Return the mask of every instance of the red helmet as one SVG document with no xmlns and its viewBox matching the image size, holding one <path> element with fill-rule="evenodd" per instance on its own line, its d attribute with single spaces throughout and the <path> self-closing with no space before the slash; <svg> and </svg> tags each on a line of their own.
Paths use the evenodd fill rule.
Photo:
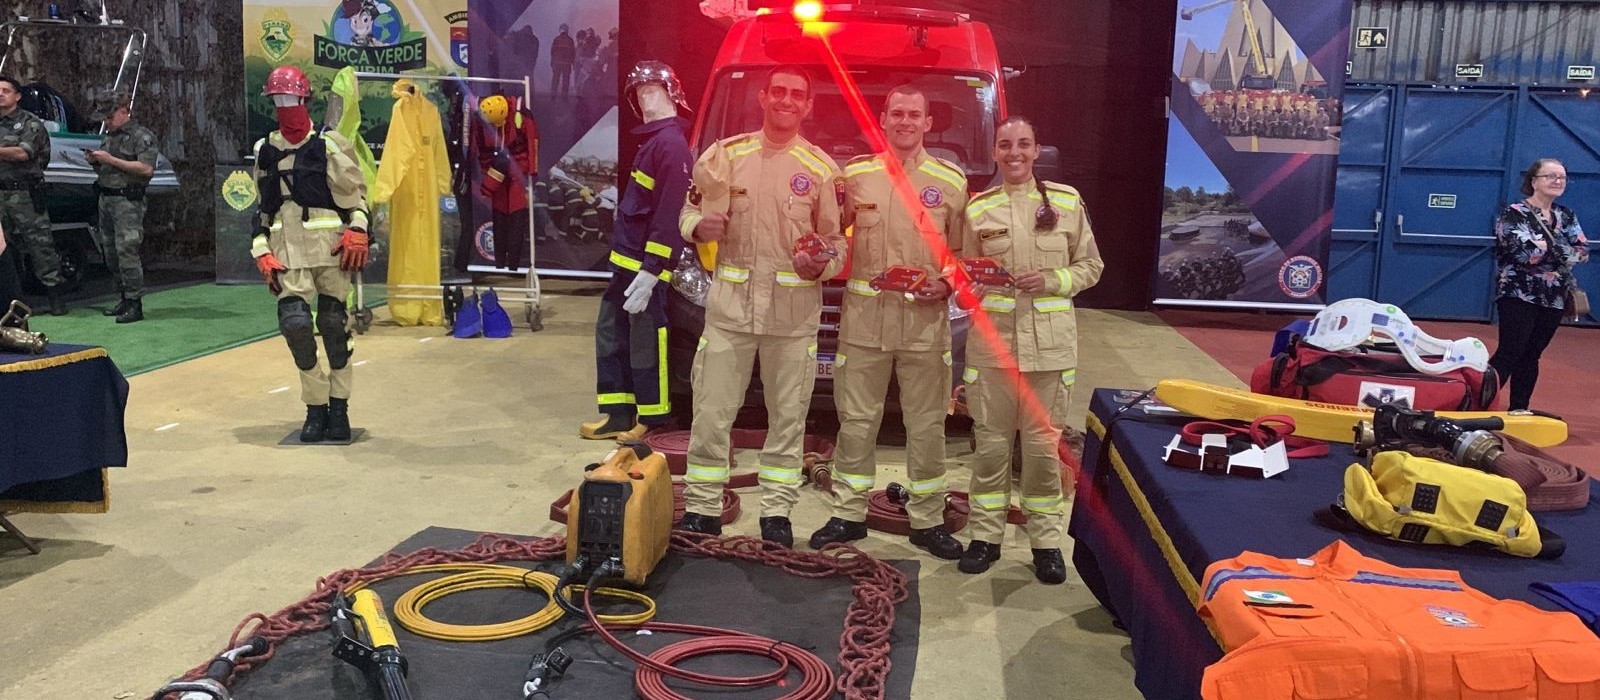
<svg viewBox="0 0 1600 700">
<path fill-rule="evenodd" d="M 308 97 L 310 93 L 309 82 L 303 71 L 294 65 L 282 65 L 272 70 L 267 77 L 261 94 L 268 96 L 282 94 L 292 95 L 302 97 Z"/>
</svg>

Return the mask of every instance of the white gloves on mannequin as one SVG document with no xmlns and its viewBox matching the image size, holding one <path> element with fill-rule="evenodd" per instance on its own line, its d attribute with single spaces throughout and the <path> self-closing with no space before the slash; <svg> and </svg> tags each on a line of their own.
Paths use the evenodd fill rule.
<svg viewBox="0 0 1600 700">
<path fill-rule="evenodd" d="M 639 314 L 646 310 L 653 290 L 660 279 L 644 271 L 640 271 L 625 290 L 625 299 L 623 305 L 624 310 L 631 314 Z"/>
</svg>

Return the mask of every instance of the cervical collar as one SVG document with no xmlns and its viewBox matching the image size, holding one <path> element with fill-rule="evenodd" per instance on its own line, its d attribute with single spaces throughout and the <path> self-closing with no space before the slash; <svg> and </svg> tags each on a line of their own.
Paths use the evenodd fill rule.
<svg viewBox="0 0 1600 700">
<path fill-rule="evenodd" d="M 1317 314 L 1304 338 L 1305 342 L 1328 351 L 1348 350 L 1363 344 L 1375 335 L 1394 341 L 1399 351 L 1413 368 L 1428 374 L 1442 374 L 1465 367 L 1481 371 L 1487 370 L 1489 354 L 1481 341 L 1472 337 L 1451 341 L 1434 338 L 1415 326 L 1398 307 L 1360 298 L 1353 298 L 1332 303 Z M 1424 356 L 1441 358 L 1432 362 L 1424 360 Z"/>
</svg>

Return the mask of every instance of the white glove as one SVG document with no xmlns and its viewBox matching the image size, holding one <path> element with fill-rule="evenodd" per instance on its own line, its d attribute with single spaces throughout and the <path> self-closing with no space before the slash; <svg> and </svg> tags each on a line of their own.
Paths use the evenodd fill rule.
<svg viewBox="0 0 1600 700">
<path fill-rule="evenodd" d="M 636 275 L 635 279 L 629 284 L 624 293 L 626 298 L 623 304 L 624 310 L 631 314 L 638 314 L 644 312 L 647 308 L 653 289 L 659 280 L 656 276 L 644 271 L 639 271 Z"/>
</svg>

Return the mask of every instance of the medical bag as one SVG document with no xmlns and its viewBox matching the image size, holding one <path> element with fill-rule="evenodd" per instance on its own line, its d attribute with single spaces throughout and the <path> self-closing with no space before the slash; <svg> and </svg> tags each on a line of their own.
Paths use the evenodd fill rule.
<svg viewBox="0 0 1600 700">
<path fill-rule="evenodd" d="M 1384 403 L 1397 402 L 1403 407 L 1418 410 L 1459 411 L 1490 411 L 1500 388 L 1494 370 L 1482 371 L 1462 367 L 1435 376 L 1415 370 L 1400 353 L 1372 349 L 1362 352 L 1335 352 L 1321 349 L 1295 338 L 1279 353 L 1256 367 L 1252 374 L 1250 388 L 1255 393 L 1342 405 L 1356 405 L 1373 408 Z"/>
</svg>

